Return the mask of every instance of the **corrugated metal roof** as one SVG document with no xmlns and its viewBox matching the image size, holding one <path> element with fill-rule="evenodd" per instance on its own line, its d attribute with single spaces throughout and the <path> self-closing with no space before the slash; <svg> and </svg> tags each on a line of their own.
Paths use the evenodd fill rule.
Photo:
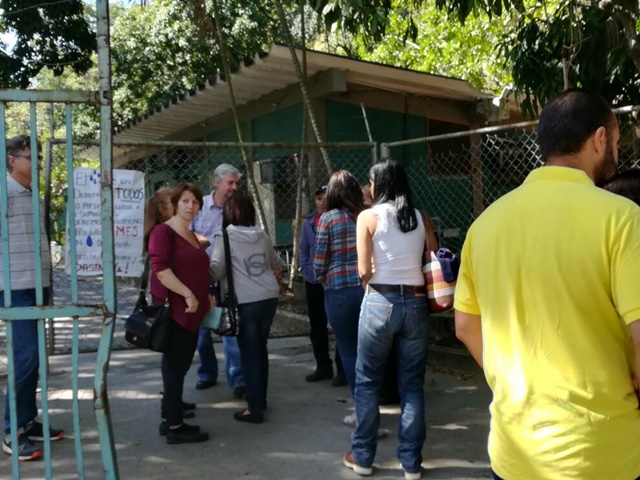
<svg viewBox="0 0 640 480">
<path fill-rule="evenodd" d="M 454 100 L 474 101 L 480 99 L 493 98 L 493 95 L 480 91 L 464 80 L 419 72 L 313 51 L 306 51 L 308 77 L 323 71 L 333 69 L 346 71 L 348 83 L 422 96 Z M 164 105 L 157 108 L 116 131 L 114 140 L 161 140 L 174 133 L 228 111 L 232 107 L 224 76 L 215 76 L 198 88 L 176 97 Z M 288 47 L 275 44 L 267 54 L 258 55 L 252 60 L 247 62 L 232 74 L 234 91 L 238 107 L 268 94 L 298 82 Z M 302 53 L 298 50 L 299 59 Z"/>
</svg>

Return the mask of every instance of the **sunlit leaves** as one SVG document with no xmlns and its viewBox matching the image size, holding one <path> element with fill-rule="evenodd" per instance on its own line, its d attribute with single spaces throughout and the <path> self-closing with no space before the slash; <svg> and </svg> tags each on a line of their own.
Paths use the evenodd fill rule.
<svg viewBox="0 0 640 480">
<path fill-rule="evenodd" d="M 0 53 L 0 86 L 5 88 L 12 87 L 26 88 L 41 69 L 48 68 L 59 76 L 68 67 L 79 73 L 87 71 L 92 66 L 91 55 L 96 51 L 96 37 L 85 16 L 84 6 L 82 0 L 70 0 L 63 2 L 42 2 L 42 0 L 1 0 L 0 5 L 3 14 L 0 24 L 0 32 L 14 35 L 15 45 L 11 48 L 5 44 Z"/>
</svg>

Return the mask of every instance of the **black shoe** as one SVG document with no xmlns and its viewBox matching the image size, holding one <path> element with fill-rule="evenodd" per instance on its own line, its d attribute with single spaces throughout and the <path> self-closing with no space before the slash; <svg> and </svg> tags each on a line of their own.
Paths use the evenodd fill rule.
<svg viewBox="0 0 640 480">
<path fill-rule="evenodd" d="M 308 382 L 319 382 L 317 381 L 332 379 L 333 377 L 333 373 L 332 369 L 324 370 L 316 369 L 314 372 L 306 376 L 305 379 Z"/>
<path fill-rule="evenodd" d="M 260 424 L 264 422 L 264 414 L 262 411 L 252 412 L 250 413 L 246 410 L 235 412 L 233 416 L 235 420 L 249 423 Z"/>
<path fill-rule="evenodd" d="M 343 373 L 338 373 L 338 375 L 333 379 L 332 384 L 333 387 L 339 387 L 344 386 L 348 384 L 346 377 Z"/>
<path fill-rule="evenodd" d="M 159 432 L 160 436 L 167 436 L 168 433 L 170 429 L 169 426 L 168 422 L 164 420 L 162 420 L 160 425 L 159 428 Z M 183 426 L 188 430 L 186 431 L 191 431 L 196 433 L 200 431 L 200 427 L 195 425 L 193 425 L 183 424 Z"/>
<path fill-rule="evenodd" d="M 41 457 L 42 453 L 41 449 L 37 446 L 23 433 L 18 435 L 17 448 L 18 459 L 21 461 L 30 461 L 35 460 Z M 11 439 L 11 435 L 6 433 L 2 444 L 2 448 L 5 453 L 9 455 L 13 455 L 15 447 Z"/>
<path fill-rule="evenodd" d="M 183 419 L 187 419 L 194 418 L 195 414 L 192 410 L 196 409 L 196 403 L 189 403 L 182 401 L 183 415 Z M 166 414 L 164 410 L 163 411 L 162 401 L 164 394 L 163 392 L 160 392 L 161 398 L 161 418 L 166 418 Z"/>
<path fill-rule="evenodd" d="M 198 381 L 195 388 L 198 390 L 202 390 L 207 389 L 217 384 L 217 381 L 213 380 L 201 380 L 199 381 Z"/>
<path fill-rule="evenodd" d="M 193 428 L 193 426 L 188 426 L 184 424 L 176 429 L 169 429 L 166 438 L 167 445 L 168 444 L 197 443 L 204 442 L 209 439 L 209 435 L 203 432 L 190 430 L 190 427 Z"/>
<path fill-rule="evenodd" d="M 237 399 L 244 399 L 246 395 L 247 390 L 246 386 L 240 386 L 233 389 L 233 396 Z"/>
<path fill-rule="evenodd" d="M 25 427 L 24 434 L 30 441 L 35 442 L 44 442 L 44 433 L 42 424 L 36 421 L 32 421 Z M 60 440 L 64 437 L 64 431 L 60 429 L 49 428 L 49 433 L 50 441 L 54 442 Z"/>
</svg>

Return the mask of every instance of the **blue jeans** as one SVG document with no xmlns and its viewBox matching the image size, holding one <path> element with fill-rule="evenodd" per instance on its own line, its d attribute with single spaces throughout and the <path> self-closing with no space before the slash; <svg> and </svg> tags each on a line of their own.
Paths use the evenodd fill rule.
<svg viewBox="0 0 640 480">
<path fill-rule="evenodd" d="M 219 370 L 212 337 L 212 330 L 205 328 L 201 328 L 198 335 L 197 348 L 200 359 L 200 365 L 197 371 L 199 380 L 204 381 L 217 381 Z M 232 390 L 240 386 L 245 386 L 245 381 L 243 374 L 240 352 L 236 337 L 222 337 L 224 352 L 226 377 L 228 385 Z"/>
<path fill-rule="evenodd" d="M 200 362 L 197 372 L 199 380 L 204 381 L 217 381 L 218 374 L 219 370 L 212 337 L 212 331 L 207 328 L 200 328 L 199 330 L 197 344 L 197 350 L 199 354 Z"/>
<path fill-rule="evenodd" d="M 389 352 L 395 343 L 397 350 L 397 366 L 399 390 L 401 399 L 401 416 L 399 428 L 397 456 L 406 472 L 419 472 L 422 461 L 422 450 L 426 435 L 424 395 L 424 383 L 429 325 L 429 316 L 426 296 L 395 293 L 368 293 L 364 298 L 359 325 L 355 397 L 356 427 L 352 437 L 352 449 L 354 457 L 361 466 L 370 467 L 374 461 L 377 445 L 377 433 L 380 422 L 378 400 Z"/>
<path fill-rule="evenodd" d="M 329 324 L 333 331 L 345 374 L 353 396 L 356 383 L 355 378 L 355 372 L 358 338 L 358 319 L 360 315 L 360 310 L 365 290 L 360 286 L 325 290 L 325 308 Z"/>
<path fill-rule="evenodd" d="M 16 399 L 17 428 L 23 428 L 38 415 L 36 399 L 36 394 L 38 379 L 39 357 L 37 325 L 37 320 L 18 320 L 12 322 L 14 364 Z M 28 289 L 24 290 L 12 290 L 11 295 L 11 307 L 27 307 L 36 305 L 36 296 L 35 289 Z M 5 405 L 4 428 L 6 433 L 10 433 L 9 385 L 8 385 Z M 43 304 L 48 305 L 49 289 L 44 288 L 43 293 Z M 0 307 L 4 307 L 4 292 L 0 290 Z"/>
<path fill-rule="evenodd" d="M 243 373 L 243 364 L 241 358 L 241 352 L 239 346 L 237 337 L 222 337 L 223 346 L 224 348 L 225 368 L 228 386 L 233 390 L 236 388 L 246 385 L 245 377 Z"/>
<path fill-rule="evenodd" d="M 264 411 L 266 404 L 269 370 L 267 345 L 270 329 L 277 309 L 278 299 L 274 298 L 255 302 L 240 304 L 238 308 L 241 320 L 239 334 L 237 338 L 247 387 L 246 397 L 249 411 L 253 412 Z"/>
</svg>

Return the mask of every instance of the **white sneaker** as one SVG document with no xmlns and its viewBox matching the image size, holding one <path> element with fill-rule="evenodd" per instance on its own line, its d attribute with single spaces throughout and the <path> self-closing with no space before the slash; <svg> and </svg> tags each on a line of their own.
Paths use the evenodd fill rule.
<svg viewBox="0 0 640 480">
<path fill-rule="evenodd" d="M 416 473 L 404 471 L 404 476 L 405 480 L 420 480 L 422 477 L 422 472 L 421 470 L 417 472 L 414 472 Z"/>
<path fill-rule="evenodd" d="M 343 424 L 350 427 L 355 427 L 356 425 L 356 415 L 355 410 L 352 414 L 348 415 L 343 418 Z"/>
<path fill-rule="evenodd" d="M 343 464 L 348 468 L 349 468 L 359 475 L 362 476 L 368 476 L 372 475 L 373 471 L 372 467 L 366 467 L 359 465 L 353 456 L 352 452 L 347 452 L 343 458 Z"/>
</svg>

